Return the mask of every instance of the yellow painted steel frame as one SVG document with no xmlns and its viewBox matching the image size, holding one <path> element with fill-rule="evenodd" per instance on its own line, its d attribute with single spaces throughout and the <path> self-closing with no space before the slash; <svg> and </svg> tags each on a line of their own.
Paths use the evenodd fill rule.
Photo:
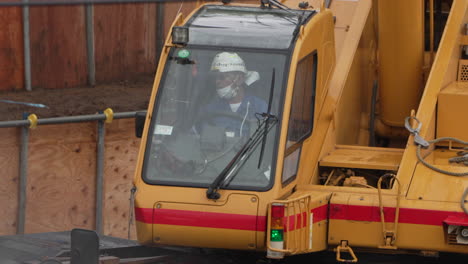
<svg viewBox="0 0 468 264">
<path fill-rule="evenodd" d="M 169 52 L 170 47 L 173 46 L 171 40 L 172 38 L 170 33 L 166 38 L 165 45 L 162 49 L 158 65 L 159 65 L 156 73 L 148 108 L 140 148 L 139 150 L 137 164 L 133 181 L 134 186 L 138 187 L 135 197 L 135 206 L 142 206 L 142 208 L 152 208 L 154 203 L 150 195 L 145 195 L 142 190 L 145 185 L 141 177 L 146 143 L 148 139 L 149 124 L 151 122 L 154 105 L 156 101 L 156 96 L 164 68 Z M 152 244 L 153 238 L 151 225 L 136 221 L 136 225 L 138 241 L 143 244 Z M 179 13 L 171 26 L 171 28 L 182 25 L 184 21 L 182 13 Z M 140 197 L 144 197 L 142 203 Z"/>
<path fill-rule="evenodd" d="M 134 181 L 137 191 L 135 197 L 136 216 L 145 211 L 145 221 L 136 221 L 138 241 L 143 244 L 151 245 L 158 244 L 166 244 L 233 249 L 266 250 L 265 230 L 260 227 L 264 224 L 266 230 L 266 218 L 268 205 L 273 200 L 289 196 L 294 191 L 298 178 L 282 187 L 281 178 L 289 117 L 297 62 L 312 52 L 318 52 L 317 97 L 324 98 L 335 60 L 333 22 L 333 16 L 330 10 L 321 9 L 306 25 L 302 26 L 292 55 L 285 99 L 284 111 L 278 150 L 278 158 L 274 186 L 267 192 L 238 191 L 234 190 L 219 190 L 221 198 L 215 201 L 207 199 L 204 188 L 193 188 L 166 186 L 158 186 L 145 184 L 141 178 L 142 166 L 151 116 L 156 98 L 157 92 L 171 44 L 170 37 L 168 35 L 160 60 L 154 83 L 140 149 Z M 238 230 L 226 228 L 212 228 L 183 225 L 159 224 L 154 223 L 154 214 L 165 209 L 182 211 L 192 213 L 211 214 L 218 216 L 257 218 L 256 230 Z M 179 15 L 172 26 L 180 25 L 184 23 L 181 15 Z M 317 103 L 317 110 L 324 103 Z"/>
<path fill-rule="evenodd" d="M 273 251 L 291 254 L 304 253 L 309 251 L 310 246 L 306 243 L 311 235 L 310 233 L 310 229 L 311 222 L 308 216 L 311 210 L 310 205 L 311 196 L 309 194 L 296 198 L 285 201 L 279 200 L 274 200 L 268 207 L 268 215 L 271 215 L 271 208 L 272 204 L 283 204 L 286 213 L 285 217 L 286 221 L 285 226 L 292 226 L 292 230 L 287 230 L 285 237 L 285 249 L 280 249 L 272 248 L 271 245 L 270 237 L 267 237 L 267 248 Z M 270 234 L 271 230 L 271 218 L 268 216 L 267 223 L 267 234 Z M 305 222 L 301 216 L 306 215 Z"/>
<path fill-rule="evenodd" d="M 404 251 L 434 251 L 455 252 L 468 254 L 468 245 L 447 244 L 447 228 L 443 221 L 449 215 L 467 217 L 460 208 L 460 199 L 464 187 L 468 186 L 467 178 L 458 178 L 434 172 L 419 164 L 416 155 L 416 147 L 413 143 L 414 138 L 410 135 L 397 174 L 397 178 L 401 185 L 401 195 L 396 183 L 392 189 L 381 190 L 381 204 L 386 211 L 384 218 L 386 223 L 396 220 L 396 208 L 400 208 L 398 223 L 398 236 L 395 241 L 393 249 L 387 252 Z M 335 70 L 344 72 L 335 72 L 332 79 L 330 89 L 313 135 L 313 144 L 322 151 L 308 155 L 312 169 L 307 169 L 306 174 L 316 174 L 311 178 L 305 178 L 296 189 L 301 192 L 316 191 L 333 192 L 330 204 L 330 217 L 328 241 L 329 246 L 340 245 L 341 240 L 347 240 L 350 246 L 379 252 L 379 247 L 385 246 L 386 242 L 382 235 L 384 224 L 380 217 L 378 190 L 360 188 L 314 185 L 318 170 L 314 162 L 334 151 L 338 133 L 347 128 L 332 120 L 338 115 L 332 105 L 338 106 L 349 99 L 342 96 L 345 92 L 347 79 L 353 77 L 345 70 L 349 69 L 339 61 Z M 460 55 L 460 45 L 463 39 L 461 33 L 468 20 L 468 2 L 463 0 L 455 0 L 429 77 L 423 94 L 421 98 L 416 116 L 422 123 L 420 135 L 428 140 L 434 139 L 436 131 L 436 105 L 440 90 L 456 80 L 458 62 Z M 443 153 L 435 152 L 433 158 L 435 162 Z M 341 53 L 345 56 L 355 59 L 352 53 Z M 366 11 L 360 8 L 361 13 Z M 358 18 L 364 19 L 365 15 Z"/>
<path fill-rule="evenodd" d="M 322 10 L 306 25 L 302 27 L 292 57 L 287 86 L 276 168 L 274 188 L 266 192 L 220 190 L 221 199 L 215 201 L 206 199 L 205 189 L 146 185 L 141 178 L 142 165 L 151 115 L 158 87 L 171 44 L 168 36 L 160 61 L 149 106 L 134 182 L 138 189 L 135 201 L 136 208 L 149 211 L 147 222 L 137 221 L 138 242 L 145 244 L 168 244 L 236 249 L 266 250 L 266 225 L 263 231 L 258 225 L 267 222 L 269 205 L 275 200 L 292 200 L 303 195 L 313 197 L 330 193 L 328 229 L 328 238 L 322 240 L 322 245 L 339 246 L 346 239 L 351 247 L 363 247 L 377 250 L 385 244 L 382 234 L 384 226 L 379 211 L 379 193 L 374 189 L 318 185 L 318 164 L 323 157 L 334 151 L 336 144 L 357 144 L 355 118 L 349 122 L 345 105 L 353 107 L 360 104 L 355 102 L 350 91 L 355 91 L 368 96 L 368 91 L 359 90 L 361 84 L 370 82 L 376 77 L 368 73 L 378 65 L 371 62 L 372 55 L 361 50 L 367 30 L 373 28 L 372 0 L 358 0 L 351 21 L 340 37 L 344 43 L 336 43 L 338 56 L 335 62 L 335 34 L 339 29 L 333 25 L 333 14 L 328 10 Z M 398 168 L 397 178 L 401 185 L 401 195 L 396 183 L 392 189 L 381 190 L 381 206 L 385 209 L 384 222 L 391 222 L 394 218 L 394 211 L 398 206 L 401 210 L 398 225 L 398 236 L 393 245 L 399 250 L 423 250 L 468 253 L 468 246 L 448 245 L 445 240 L 445 226 L 424 223 L 422 215 L 461 211 L 458 202 L 424 199 L 427 192 L 426 186 L 436 189 L 430 181 L 436 177 L 418 163 L 411 135 Z M 296 68 L 297 63 L 308 54 L 316 51 L 318 56 L 317 92 L 313 134 L 303 144 L 297 178 L 286 186 L 282 186 L 281 177 Z M 437 97 L 441 88 L 456 80 L 462 29 L 468 19 L 467 12 L 468 2 L 464 0 L 455 0 L 437 55 L 416 115 L 422 123 L 420 135 L 427 139 L 434 139 L 436 127 L 436 109 Z M 165 224 L 153 224 L 153 211 L 165 209 L 208 214 L 247 217 L 256 217 L 257 229 L 241 230 Z M 415 216 L 416 221 L 400 221 L 408 211 Z M 332 6 L 337 7 L 350 1 L 333 1 Z M 180 15 L 173 25 L 180 25 L 183 21 Z M 291 254 L 304 252 L 297 247 Z M 448 187 L 457 181 L 447 179 Z M 367 153 L 381 150 L 369 148 Z M 417 186 L 411 186 L 417 181 L 422 182 Z M 376 48 L 368 45 L 369 51 Z M 363 69 L 362 65 L 367 65 L 368 69 Z M 354 218 L 346 217 L 354 214 Z M 322 246 L 315 250 L 323 250 Z"/>
<path fill-rule="evenodd" d="M 381 121 L 385 124 L 391 126 L 403 126 L 405 117 L 409 115 L 409 112 L 417 107 L 420 98 L 423 85 L 422 76 L 424 52 L 424 34 L 423 17 L 424 13 L 423 8 L 424 5 L 422 0 L 415 0 L 411 1 L 403 0 L 393 0 L 391 1 L 379 1 L 378 6 L 379 46 L 379 78 L 381 113 Z"/>
<path fill-rule="evenodd" d="M 383 238 L 385 242 L 385 245 L 379 247 L 381 248 L 388 249 L 397 249 L 394 245 L 395 241 L 397 237 L 398 224 L 400 208 L 400 194 L 401 186 L 399 181 L 396 177 L 396 175 L 390 174 L 393 180 L 395 180 L 397 184 L 398 191 L 396 199 L 397 199 L 394 218 L 395 218 L 393 229 L 388 230 L 385 222 L 385 218 L 384 209 L 382 201 L 382 192 L 381 187 L 382 181 L 387 175 L 380 177 L 378 181 L 378 188 L 379 206 L 380 216 L 382 227 L 382 232 Z"/>
<path fill-rule="evenodd" d="M 287 255 L 301 254 L 311 252 L 321 251 L 327 249 L 326 239 L 327 233 L 327 218 L 328 204 L 332 193 L 306 192 L 297 192 L 290 197 L 284 200 L 274 200 L 271 204 L 280 204 L 284 205 L 285 209 L 284 223 L 286 228 L 284 238 L 284 249 L 280 249 L 272 248 L 270 238 L 267 236 L 267 248 L 272 251 L 281 252 Z M 271 218 L 267 219 L 267 234 L 271 233 Z M 268 208 L 268 215 L 271 215 L 271 205 Z"/>
</svg>

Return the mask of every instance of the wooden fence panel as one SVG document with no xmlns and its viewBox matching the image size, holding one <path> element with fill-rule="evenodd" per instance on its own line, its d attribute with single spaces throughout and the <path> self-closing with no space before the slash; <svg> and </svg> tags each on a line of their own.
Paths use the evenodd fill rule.
<svg viewBox="0 0 468 264">
<path fill-rule="evenodd" d="M 87 72 L 85 23 L 84 6 L 63 6 L 61 7 L 38 7 L 30 8 L 31 62 L 32 88 L 61 88 L 79 86 L 87 83 Z"/>
<path fill-rule="evenodd" d="M 105 82 L 116 80 L 130 79 L 143 74 L 154 73 L 156 68 L 156 63 L 155 59 L 156 55 L 156 4 L 120 4 L 118 5 L 107 5 L 95 6 L 94 27 L 95 34 L 96 66 L 96 78 L 98 82 Z"/>
<path fill-rule="evenodd" d="M 0 84 L 0 91 L 23 89 L 24 84 L 23 51 L 22 18 L 22 13 L 21 8 L 0 8 Z"/>
<path fill-rule="evenodd" d="M 157 16 L 155 3 L 94 5 L 94 26 L 96 81 L 102 83 L 119 80 L 135 79 L 142 75 L 154 73 L 157 65 Z M 32 88 L 63 88 L 87 85 L 88 72 L 85 18 L 85 6 L 59 6 L 55 7 L 30 7 L 31 69 Z M 24 79 L 22 24 L 21 8 L 0 8 L 0 28 L 0 83 L 0 91 L 5 90 L 23 89 Z M 164 41 L 169 31 L 170 26 L 179 10 L 186 16 L 193 11 L 198 3 L 193 2 L 173 2 L 164 4 L 163 35 Z M 255 0 L 241 2 L 257 3 Z"/>
</svg>

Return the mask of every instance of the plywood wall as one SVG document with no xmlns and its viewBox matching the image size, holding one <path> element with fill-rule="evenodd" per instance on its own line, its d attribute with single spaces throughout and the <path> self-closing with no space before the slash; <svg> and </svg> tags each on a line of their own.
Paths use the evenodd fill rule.
<svg viewBox="0 0 468 264">
<path fill-rule="evenodd" d="M 128 226 L 130 213 L 130 191 L 134 174 L 140 142 L 140 139 L 136 138 L 134 132 L 134 119 L 125 119 L 107 128 L 106 133 L 105 155 L 104 182 L 104 198 L 103 221 L 103 229 L 105 234 L 117 237 L 128 238 Z M 131 225 L 130 239 L 136 239 L 135 225 Z"/>
<path fill-rule="evenodd" d="M 0 215 L 1 219 L 0 224 L 0 235 L 4 235 L 15 234 L 17 227 L 17 221 L 16 217 L 18 205 L 18 187 L 19 179 L 18 181 L 19 169 L 19 136 L 20 130 L 16 128 L 9 128 L 7 129 L 0 129 L 0 154 L 0 166 L 2 172 L 0 175 Z"/>
<path fill-rule="evenodd" d="M 96 122 L 88 123 L 41 126 L 30 132 L 28 160 L 27 198 L 25 232 L 31 233 L 69 230 L 73 228 L 95 229 L 96 181 Z M 105 144 L 103 220 L 103 229 L 105 234 L 120 237 L 127 238 L 129 215 L 129 198 L 139 144 L 139 139 L 135 138 L 133 118 L 124 120 L 115 120 L 112 124 L 106 125 Z M 0 189 L 0 214 L 3 218 L 0 222 L 0 235 L 6 235 L 15 234 L 16 228 L 18 204 L 19 138 L 20 129 L 0 129 L 0 135 L 4 139 L 0 144 L 0 164 L 2 171 Z M 132 229 L 132 239 L 136 233 Z"/>
</svg>

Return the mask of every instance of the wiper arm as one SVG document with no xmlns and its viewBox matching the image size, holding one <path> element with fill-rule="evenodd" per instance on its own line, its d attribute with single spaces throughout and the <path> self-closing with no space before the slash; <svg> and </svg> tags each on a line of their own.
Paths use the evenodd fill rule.
<svg viewBox="0 0 468 264">
<path fill-rule="evenodd" d="M 283 4 L 275 0 L 261 0 L 261 7 L 264 8 L 268 3 L 270 9 L 272 5 L 278 8 L 291 14 L 297 15 L 297 14 L 290 10 L 292 9 Z M 286 17 L 280 17 L 291 23 L 297 25 L 297 22 L 293 21 L 293 20 Z"/>
<path fill-rule="evenodd" d="M 272 77 L 271 81 L 270 92 L 267 110 L 267 113 L 271 113 L 271 108 L 274 90 L 275 80 L 275 68 L 273 68 L 272 73 Z M 265 126 L 261 149 L 259 157 L 258 166 L 258 170 L 261 166 L 261 162 L 262 163 L 265 146 L 267 137 L 268 129 L 267 131 L 267 126 Z M 266 121 L 267 122 L 268 122 L 270 117 L 268 115 Z"/>
<path fill-rule="evenodd" d="M 276 116 L 266 113 L 259 114 L 264 118 L 259 125 L 256 130 L 253 134 L 236 154 L 233 158 L 228 164 L 210 185 L 207 190 L 206 195 L 208 199 L 216 200 L 220 198 L 220 195 L 218 191 L 221 186 L 227 179 L 232 180 L 236 174 L 248 158 L 259 144 L 261 139 L 265 132 L 263 131 L 270 131 L 273 126 L 278 122 L 278 118 Z"/>
<path fill-rule="evenodd" d="M 269 4 L 272 5 L 276 6 L 278 8 L 286 11 L 292 14 L 296 14 L 294 12 L 290 11 L 290 8 L 283 4 L 275 0 L 269 0 Z"/>
</svg>

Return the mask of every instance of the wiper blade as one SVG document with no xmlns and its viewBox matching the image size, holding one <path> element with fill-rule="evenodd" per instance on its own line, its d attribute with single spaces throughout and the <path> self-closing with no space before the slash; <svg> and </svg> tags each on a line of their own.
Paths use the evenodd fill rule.
<svg viewBox="0 0 468 264">
<path fill-rule="evenodd" d="M 210 185 L 207 190 L 206 195 L 208 199 L 216 200 L 220 198 L 220 195 L 218 191 L 222 184 L 228 180 L 231 181 L 248 158 L 253 152 L 259 144 L 265 132 L 263 131 L 270 131 L 273 126 L 278 122 L 278 118 L 275 116 L 267 113 L 263 113 L 258 115 L 260 115 L 264 118 L 259 125 L 256 130 L 253 134 L 236 154 L 233 158 L 228 164 Z"/>
<path fill-rule="evenodd" d="M 275 68 L 273 68 L 272 72 L 272 76 L 270 90 L 269 100 L 268 102 L 267 113 L 269 113 L 271 112 L 271 108 L 274 91 L 275 79 Z M 261 162 L 262 163 L 265 146 L 267 137 L 268 129 L 267 131 L 267 126 L 265 126 L 261 149 L 259 157 L 258 166 L 258 170 L 261 166 Z M 268 122 L 270 117 L 268 115 L 266 122 Z"/>
<path fill-rule="evenodd" d="M 294 12 L 290 10 L 292 9 L 283 4 L 275 0 L 267 0 L 267 2 L 270 6 L 274 6 L 280 9 L 296 16 L 298 16 L 299 15 Z M 289 22 L 293 23 L 291 24 L 299 25 L 299 21 L 297 22 L 294 21 L 288 18 L 284 17 L 281 18 L 283 18 Z"/>
</svg>

